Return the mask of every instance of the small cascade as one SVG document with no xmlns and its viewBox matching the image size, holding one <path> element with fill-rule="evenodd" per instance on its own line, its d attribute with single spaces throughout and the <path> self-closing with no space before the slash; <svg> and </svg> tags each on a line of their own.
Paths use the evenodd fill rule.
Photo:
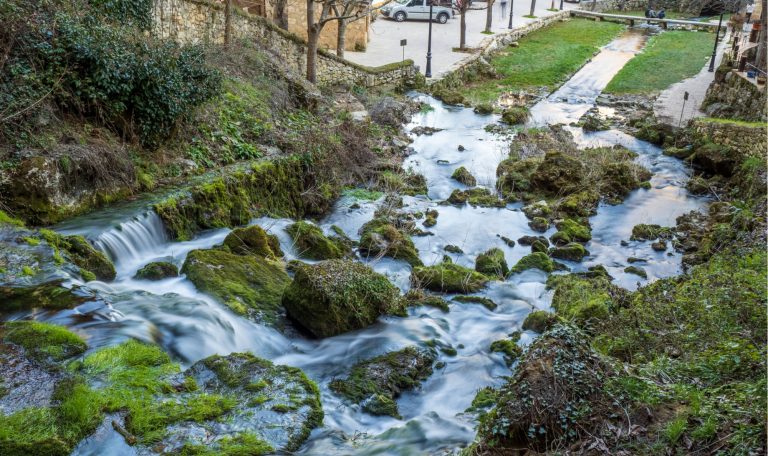
<svg viewBox="0 0 768 456">
<path fill-rule="evenodd" d="M 102 233 L 92 240 L 95 247 L 105 253 L 113 262 L 118 263 L 140 261 L 160 249 L 168 242 L 168 237 L 161 219 L 154 211 L 148 211 L 111 229 Z"/>
</svg>

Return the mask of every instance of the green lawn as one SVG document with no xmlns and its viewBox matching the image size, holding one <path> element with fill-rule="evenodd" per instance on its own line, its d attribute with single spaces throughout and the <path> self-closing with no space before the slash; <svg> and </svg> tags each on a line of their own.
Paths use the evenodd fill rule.
<svg viewBox="0 0 768 456">
<path fill-rule="evenodd" d="M 672 84 L 697 74 L 702 68 L 711 54 L 714 43 L 714 34 L 703 32 L 677 31 L 668 31 L 651 37 L 643 51 L 627 63 L 624 67 L 612 80 L 605 89 L 605 93 L 644 93 L 664 90 Z"/>
<path fill-rule="evenodd" d="M 604 12 L 607 14 L 612 14 L 630 16 L 636 16 L 645 17 L 645 10 L 634 10 L 624 11 L 614 10 L 610 10 Z M 689 15 L 677 12 L 671 11 L 665 11 L 665 19 L 688 19 Z"/>
<path fill-rule="evenodd" d="M 552 89 L 564 82 L 576 71 L 602 46 L 609 42 L 624 29 L 624 25 L 608 22 L 599 22 L 583 19 L 574 19 L 569 21 L 558 23 L 532 33 L 521 39 L 517 48 L 511 47 L 495 56 L 490 62 L 503 79 L 481 79 L 469 85 L 464 94 L 473 104 L 494 102 L 502 92 L 544 86 Z"/>
</svg>

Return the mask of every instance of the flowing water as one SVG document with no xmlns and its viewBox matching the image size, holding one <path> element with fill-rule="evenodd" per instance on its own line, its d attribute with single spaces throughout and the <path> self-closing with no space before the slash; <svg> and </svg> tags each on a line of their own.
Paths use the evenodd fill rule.
<svg viewBox="0 0 768 456">
<path fill-rule="evenodd" d="M 111 283 L 91 282 L 87 284 L 101 299 L 69 311 L 35 316 L 73 327 L 88 337 L 91 347 L 109 345 L 131 337 L 160 344 L 186 366 L 206 356 L 246 350 L 279 363 L 300 367 L 321 386 L 325 415 L 324 426 L 314 431 L 301 454 L 382 454 L 403 455 L 447 452 L 474 439 L 474 418 L 464 412 L 481 386 L 499 386 L 510 372 L 500 354 L 488 352 L 490 343 L 518 329 L 532 309 L 549 309 L 551 296 L 545 289 L 546 274 L 533 269 L 492 284 L 478 294 L 493 299 L 499 305 L 493 312 L 478 304 L 451 303 L 449 313 L 426 307 L 411 308 L 407 317 L 386 317 L 367 329 L 314 341 L 292 332 L 287 335 L 241 318 L 203 294 L 183 277 L 151 282 L 131 278 L 148 261 L 167 260 L 181 266 L 188 251 L 220 244 L 229 229 L 210 230 L 187 242 L 169 242 L 159 218 L 145 204 L 135 203 L 70 221 L 58 227 L 60 232 L 84 234 L 116 263 L 117 279 Z M 432 106 L 432 111 L 415 115 L 407 130 L 423 125 L 444 130 L 414 138 L 414 153 L 403 165 L 426 176 L 429 186 L 428 197 L 405 197 L 405 211 L 438 210 L 439 216 L 430 236 L 413 238 L 425 265 L 440 262 L 447 244 L 459 245 L 465 253 L 451 255 L 455 262 L 472 268 L 477 255 L 494 246 L 502 249 L 510 266 L 530 251 L 529 246 L 507 246 L 498 236 L 514 239 L 533 234 L 518 203 L 505 208 L 455 207 L 436 204 L 462 185 L 449 178 L 456 167 L 466 166 L 484 187 L 494 188 L 496 165 L 508 155 L 508 140 L 485 131 L 484 126 L 499 121 L 496 115 L 475 115 L 471 109 L 447 106 L 427 96 L 413 95 Z M 680 273 L 680 256 L 671 252 L 654 252 L 648 242 L 623 242 L 637 223 L 673 224 L 679 214 L 702 207 L 704 200 L 690 197 L 683 188 L 689 173 L 680 161 L 662 155 L 659 148 L 614 130 L 589 134 L 576 127 L 568 127 L 580 146 L 621 144 L 638 153 L 638 161 L 654 172 L 651 189 L 634 191 L 620 206 L 601 206 L 591 221 L 594 239 L 585 246 L 592 254 L 581 264 L 568 264 L 574 271 L 603 263 L 619 284 L 632 289 L 643 279 L 622 272 L 630 256 L 645 258 L 649 280 Z M 327 389 L 330 379 L 346 375 L 355 362 L 411 345 L 422 345 L 434 339 L 457 349 L 457 356 L 440 355 L 444 364 L 417 390 L 402 395 L 397 401 L 403 418 L 373 417 L 345 403 Z M 603 87 L 645 42 L 645 33 L 632 28 L 609 45 L 559 90 L 532 109 L 531 125 L 575 122 L 592 106 Z M 344 196 L 321 225 L 327 232 L 334 223 L 355 239 L 361 226 L 372 218 L 377 202 L 360 202 Z M 76 454 L 134 454 L 118 434 L 109 432 L 105 438 L 80 446 Z M 409 265 L 386 258 L 368 262 L 374 269 L 385 274 L 403 290 L 408 290 Z M 251 221 L 278 235 L 288 258 L 296 257 L 284 227 L 292 221 L 262 218 Z M 520 344 L 529 344 L 536 334 L 524 332 Z"/>
</svg>

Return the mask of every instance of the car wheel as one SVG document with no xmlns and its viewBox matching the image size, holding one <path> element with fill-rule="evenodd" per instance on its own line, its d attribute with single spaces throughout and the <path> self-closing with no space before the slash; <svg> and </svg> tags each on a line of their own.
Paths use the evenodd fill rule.
<svg viewBox="0 0 768 456">
<path fill-rule="evenodd" d="M 437 16 L 437 21 L 441 24 L 445 24 L 447 23 L 449 18 L 448 14 L 442 13 Z"/>
<path fill-rule="evenodd" d="M 403 22 L 406 18 L 406 14 L 403 12 L 397 12 L 394 16 L 394 20 L 398 22 Z"/>
</svg>

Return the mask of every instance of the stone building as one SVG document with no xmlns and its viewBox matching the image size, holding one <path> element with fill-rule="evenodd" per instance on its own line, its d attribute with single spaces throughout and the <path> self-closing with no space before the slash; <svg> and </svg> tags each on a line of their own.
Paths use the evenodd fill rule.
<svg viewBox="0 0 768 456">
<path fill-rule="evenodd" d="M 307 18 L 306 13 L 307 4 L 306 0 L 286 0 L 286 14 L 288 21 L 288 31 L 306 39 Z M 345 50 L 361 51 L 366 49 L 369 37 L 368 35 L 371 21 L 371 17 L 366 17 L 350 23 L 347 26 Z M 233 4 L 250 14 L 270 19 L 274 18 L 276 0 L 233 0 Z M 320 48 L 336 50 L 337 30 L 337 21 L 333 21 L 326 24 L 320 38 Z M 222 5 L 226 0 L 214 0 Z M 316 18 L 319 14 L 319 6 L 316 6 Z"/>
</svg>

